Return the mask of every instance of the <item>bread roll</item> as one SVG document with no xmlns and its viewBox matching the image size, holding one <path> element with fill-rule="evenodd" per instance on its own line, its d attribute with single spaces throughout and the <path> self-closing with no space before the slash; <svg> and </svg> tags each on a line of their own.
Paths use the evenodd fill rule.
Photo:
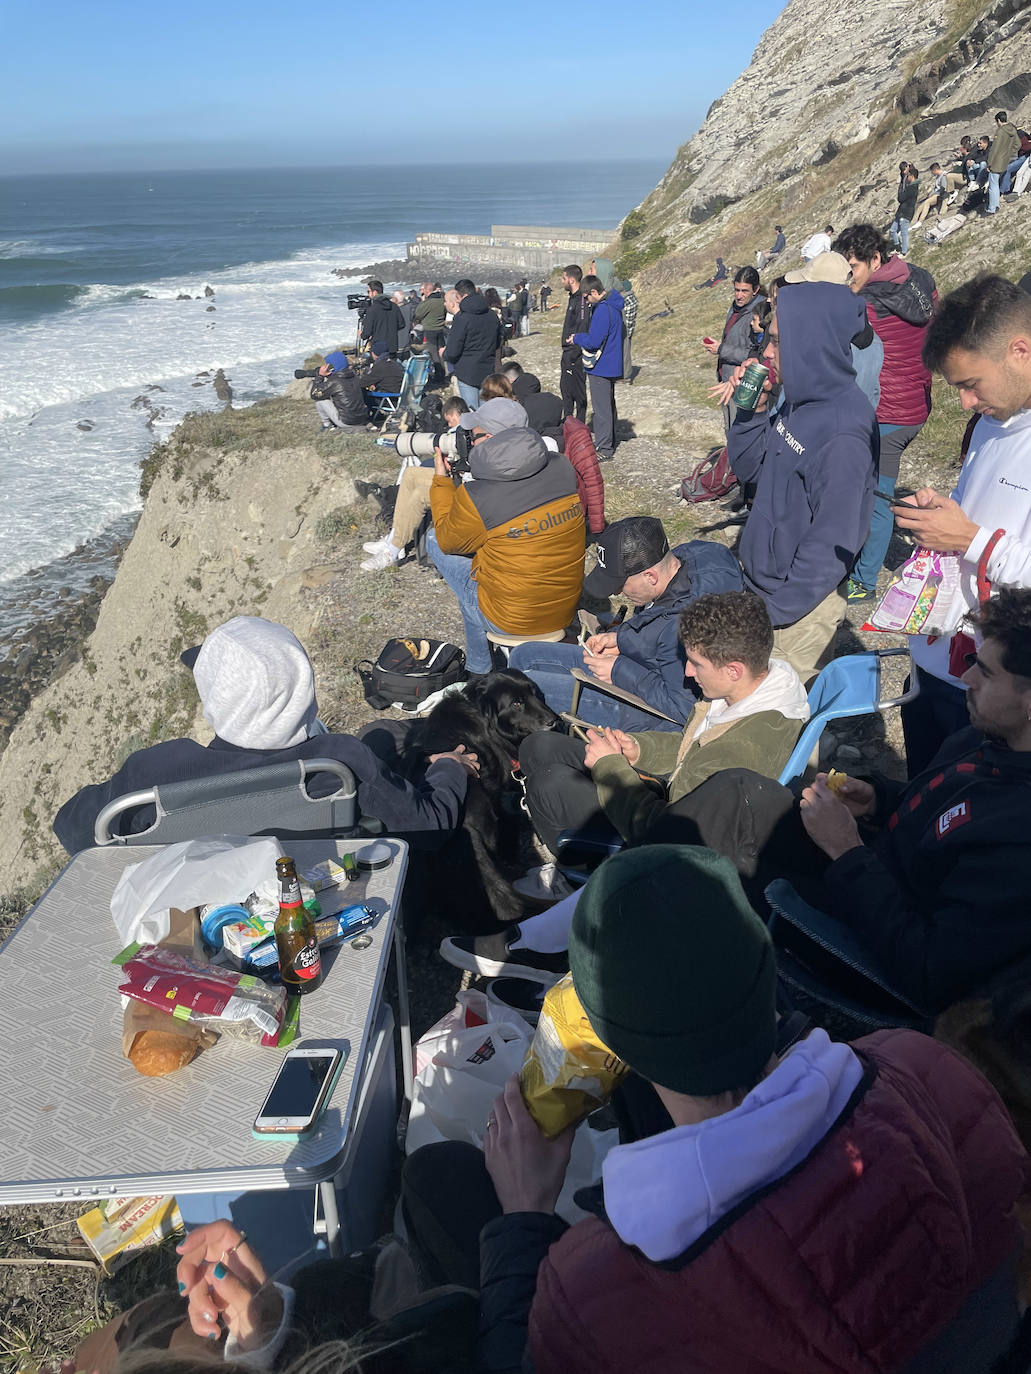
<svg viewBox="0 0 1031 1374">
<path fill-rule="evenodd" d="M 194 1058 L 201 1047 L 195 1038 L 168 1031 L 148 1029 L 135 1036 L 127 1056 L 139 1073 L 146 1076 L 163 1076 L 182 1068 Z"/>
</svg>

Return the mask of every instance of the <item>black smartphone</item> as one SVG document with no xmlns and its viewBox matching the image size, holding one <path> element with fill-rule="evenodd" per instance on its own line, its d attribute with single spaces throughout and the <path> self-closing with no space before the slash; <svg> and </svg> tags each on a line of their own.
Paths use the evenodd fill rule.
<svg viewBox="0 0 1031 1374">
<path fill-rule="evenodd" d="M 874 493 L 875 496 L 892 504 L 898 504 L 903 500 L 916 496 L 916 491 L 903 488 L 896 488 L 891 494 L 877 489 Z"/>
</svg>

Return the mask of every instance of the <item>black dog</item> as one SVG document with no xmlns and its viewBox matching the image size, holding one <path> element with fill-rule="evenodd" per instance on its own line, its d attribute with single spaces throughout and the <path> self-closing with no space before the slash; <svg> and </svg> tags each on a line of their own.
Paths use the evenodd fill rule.
<svg viewBox="0 0 1031 1374">
<path fill-rule="evenodd" d="M 460 744 L 479 758 L 479 774 L 469 780 L 462 827 L 438 853 L 427 857 L 428 878 L 433 888 L 433 904 L 455 927 L 470 933 L 489 933 L 528 914 L 525 903 L 503 874 L 498 864 L 511 864 L 517 857 L 523 813 L 517 805 L 522 792 L 512 778 L 521 742 L 534 731 L 552 729 L 559 722 L 536 686 L 524 673 L 506 668 L 470 682 L 463 693 L 450 693 L 424 717 L 411 722 L 401 748 L 402 770 L 410 777 L 422 772 L 430 754 L 450 751 Z"/>
</svg>

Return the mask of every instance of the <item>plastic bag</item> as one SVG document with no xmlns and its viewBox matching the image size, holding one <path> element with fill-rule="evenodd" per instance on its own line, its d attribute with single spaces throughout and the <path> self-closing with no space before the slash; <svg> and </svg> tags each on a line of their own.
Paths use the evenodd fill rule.
<svg viewBox="0 0 1031 1374">
<path fill-rule="evenodd" d="M 173 1018 L 212 1029 L 219 1033 L 259 1042 L 266 1046 L 276 1046 L 286 1010 L 287 992 L 282 986 L 272 987 L 251 976 L 212 966 L 201 967 L 182 956 L 156 946 L 144 946 L 119 958 L 125 979 L 118 989 L 121 994 L 171 1013 Z"/>
<path fill-rule="evenodd" d="M 169 931 L 169 910 L 239 902 L 275 871 L 275 861 L 284 854 L 279 841 L 273 838 L 218 836 L 169 845 L 143 861 L 125 868 L 111 897 L 111 913 L 123 943 L 158 944 Z"/>
<path fill-rule="evenodd" d="M 881 601 L 862 629 L 905 634 L 936 635 L 949 634 L 957 628 L 966 610 L 961 593 L 960 554 L 942 553 L 919 548 L 894 574 Z"/>
<path fill-rule="evenodd" d="M 434 1057 L 445 1045 L 449 1037 L 461 1031 L 485 1026 L 491 1018 L 484 992 L 470 989 L 457 992 L 455 1005 L 451 1010 L 420 1037 L 415 1047 L 415 1073 L 419 1074 L 428 1069 Z"/>
<path fill-rule="evenodd" d="M 575 992 L 571 974 L 567 975 L 547 991 L 534 1038 L 521 1072 L 521 1087 L 528 1109 L 545 1135 L 552 1139 L 606 1102 L 620 1081 L 628 1073 L 628 1067 L 598 1039 Z"/>
</svg>

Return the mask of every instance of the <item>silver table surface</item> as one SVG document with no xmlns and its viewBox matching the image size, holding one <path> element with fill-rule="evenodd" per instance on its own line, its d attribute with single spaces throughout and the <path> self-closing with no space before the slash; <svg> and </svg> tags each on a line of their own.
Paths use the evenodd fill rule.
<svg viewBox="0 0 1031 1374">
<path fill-rule="evenodd" d="M 120 969 L 111 963 L 120 941 L 110 914 L 110 898 L 122 869 L 154 853 L 160 846 L 114 846 L 84 851 L 72 860 L 0 949 L 0 1003 L 6 1046 L 0 1061 L 0 1205 L 184 1192 L 305 1187 L 333 1176 L 343 1159 L 375 1018 L 381 999 L 407 862 L 407 845 L 391 838 L 392 864 L 340 889 L 344 903 L 365 902 L 381 914 L 369 948 L 357 952 L 347 944 L 325 952 L 323 987 L 302 998 L 299 1040 L 346 1047 L 347 1059 L 318 1132 L 304 1143 L 258 1141 L 251 1136 L 252 1123 L 284 1052 L 225 1037 L 183 1069 L 163 1078 L 142 1077 L 121 1053 Z M 355 847 L 353 842 L 291 841 L 288 850 L 302 868 Z"/>
</svg>

